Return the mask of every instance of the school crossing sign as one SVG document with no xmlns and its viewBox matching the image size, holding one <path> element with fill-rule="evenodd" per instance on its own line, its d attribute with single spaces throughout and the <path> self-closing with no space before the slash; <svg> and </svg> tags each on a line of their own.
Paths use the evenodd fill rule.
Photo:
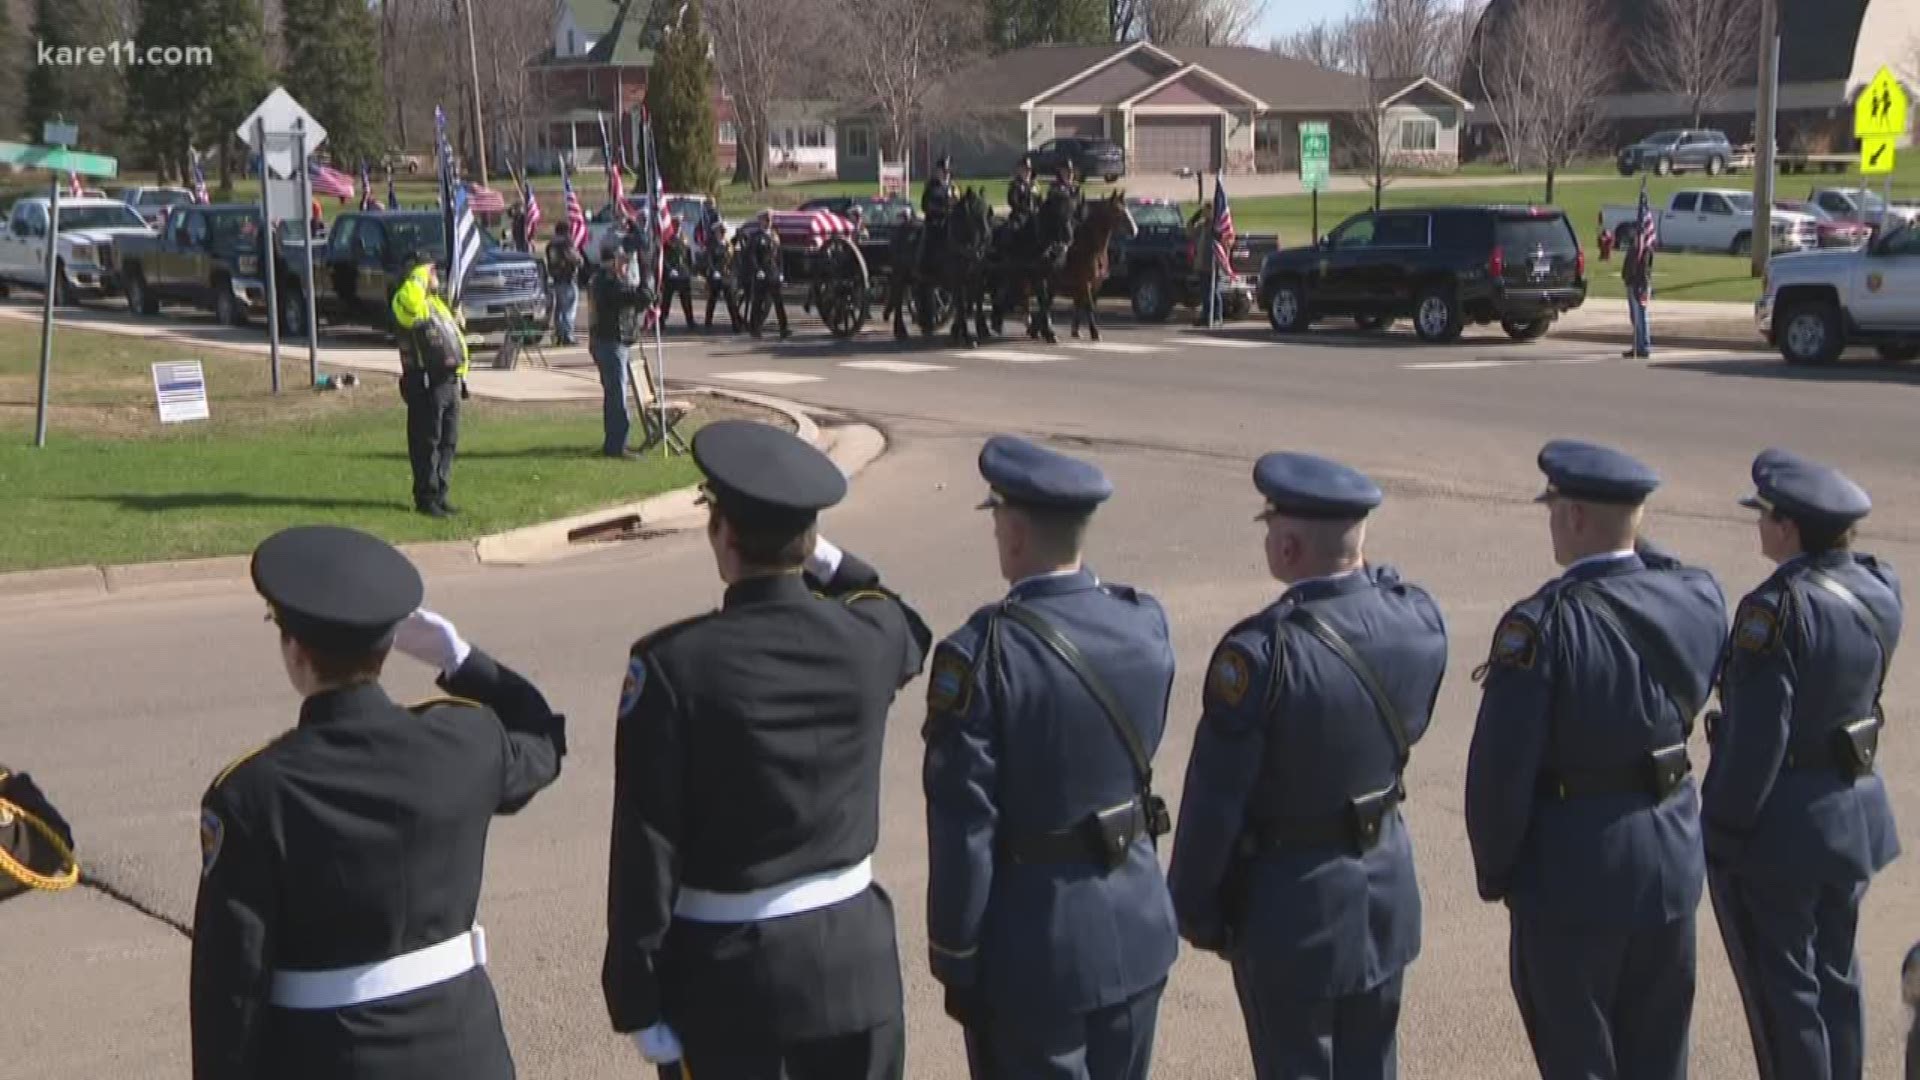
<svg viewBox="0 0 1920 1080">
<path fill-rule="evenodd" d="M 1856 100 L 1854 134 L 1861 142 L 1861 170 L 1864 175 L 1885 175 L 1893 172 L 1895 164 L 1895 141 L 1908 130 L 1910 97 L 1888 67 L 1882 66 L 1874 78 L 1861 92 Z"/>
</svg>

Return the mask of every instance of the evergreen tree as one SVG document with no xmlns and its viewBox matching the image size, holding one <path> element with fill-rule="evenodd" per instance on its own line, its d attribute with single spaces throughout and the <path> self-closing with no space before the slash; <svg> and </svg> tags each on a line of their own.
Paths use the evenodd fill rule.
<svg viewBox="0 0 1920 1080">
<path fill-rule="evenodd" d="M 282 38 L 288 52 L 284 75 L 286 88 L 328 131 L 327 150 L 338 167 L 350 172 L 361 158 L 378 162 L 385 152 L 383 79 L 379 63 L 378 25 L 365 0 L 284 0 Z"/>
<path fill-rule="evenodd" d="M 668 33 L 649 77 L 647 96 L 652 113 L 654 135 L 662 181 L 667 189 L 691 193 L 717 193 L 719 179 L 715 151 L 716 120 L 713 102 L 713 69 L 698 0 L 690 0 L 679 26 Z"/>
<path fill-rule="evenodd" d="M 189 147 L 220 147 L 265 91 L 264 45 L 258 6 L 251 0 L 136 0 L 136 44 L 140 49 L 210 47 L 215 62 L 209 65 L 143 65 L 129 69 L 129 87 L 140 106 L 128 116 L 143 152 L 159 166 L 162 178 L 190 179 Z"/>
<path fill-rule="evenodd" d="M 36 143 L 40 140 L 43 123 L 61 116 L 74 119 L 68 81 L 62 78 L 62 67 L 34 62 L 27 67 L 23 124 L 27 138 Z M 27 47 L 35 50 L 40 43 L 51 49 L 75 46 L 68 20 L 61 17 L 59 0 L 36 0 L 31 35 L 34 40 Z M 26 52 L 21 59 L 34 60 L 35 54 Z"/>
</svg>

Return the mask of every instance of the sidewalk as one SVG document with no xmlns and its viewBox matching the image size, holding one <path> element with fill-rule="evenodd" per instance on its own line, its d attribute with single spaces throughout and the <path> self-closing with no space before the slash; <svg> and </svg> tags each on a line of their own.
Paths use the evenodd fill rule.
<svg viewBox="0 0 1920 1080">
<path fill-rule="evenodd" d="M 1741 351 L 1766 351 L 1772 348 L 1755 328 L 1752 304 L 1741 302 L 1666 301 L 1656 299 L 1649 309 L 1651 335 L 1656 352 L 1663 346 Z M 1632 332 L 1626 300 L 1613 298 L 1590 298 L 1579 308 L 1561 315 L 1551 333 L 1557 337 L 1631 344 Z"/>
</svg>

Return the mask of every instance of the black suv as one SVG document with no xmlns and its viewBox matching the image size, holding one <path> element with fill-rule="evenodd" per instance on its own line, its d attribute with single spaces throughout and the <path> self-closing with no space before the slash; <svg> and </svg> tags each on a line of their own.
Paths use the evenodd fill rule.
<svg viewBox="0 0 1920 1080">
<path fill-rule="evenodd" d="M 1618 153 L 1617 166 L 1620 175 L 1629 176 L 1645 169 L 1662 176 L 1688 170 L 1701 170 L 1710 176 L 1717 176 L 1729 168 L 1736 154 L 1725 133 L 1715 130 L 1668 130 L 1655 133 L 1638 142 L 1622 148 Z"/>
<path fill-rule="evenodd" d="M 1029 154 L 1036 176 L 1042 178 L 1053 176 L 1063 163 L 1070 162 L 1080 177 L 1100 177 L 1109 183 L 1114 182 L 1126 173 L 1125 151 L 1116 143 L 1107 139 L 1063 137 L 1049 140 Z"/>
<path fill-rule="evenodd" d="M 1559 313 L 1581 306 L 1586 296 L 1585 258 L 1566 213 L 1553 207 L 1497 206 L 1439 206 L 1364 212 L 1347 219 L 1314 247 L 1282 250 L 1267 256 L 1260 273 L 1259 300 L 1276 332 L 1300 333 L 1316 319 L 1331 316 L 1353 317 L 1363 329 L 1378 330 L 1405 316 L 1413 319 L 1415 332 L 1425 342 L 1456 340 L 1467 323 L 1498 323 L 1516 341 L 1543 336 Z"/>
</svg>

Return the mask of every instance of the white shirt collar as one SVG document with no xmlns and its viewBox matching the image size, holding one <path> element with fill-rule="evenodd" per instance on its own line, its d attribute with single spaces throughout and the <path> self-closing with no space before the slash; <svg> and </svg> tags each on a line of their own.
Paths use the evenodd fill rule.
<svg viewBox="0 0 1920 1080">
<path fill-rule="evenodd" d="M 1582 566 L 1625 559 L 1636 556 L 1637 552 L 1632 549 L 1623 549 L 1586 556 L 1576 560 L 1566 566 L 1565 571 L 1569 573 Z"/>
<path fill-rule="evenodd" d="M 1016 591 L 1026 584 L 1054 578 L 1072 576 L 1081 573 L 1084 567 L 1068 569 L 1061 569 L 1028 576 L 1013 583 L 1009 591 Z"/>
<path fill-rule="evenodd" d="M 1364 571 L 1366 566 L 1362 565 L 1350 569 L 1332 574 L 1305 578 L 1287 583 L 1287 592 L 1313 583 L 1337 581 Z"/>
</svg>

